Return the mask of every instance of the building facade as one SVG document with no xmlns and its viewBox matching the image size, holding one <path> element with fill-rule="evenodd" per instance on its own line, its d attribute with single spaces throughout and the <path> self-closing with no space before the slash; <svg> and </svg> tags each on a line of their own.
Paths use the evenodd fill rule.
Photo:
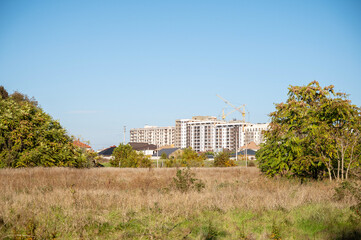
<svg viewBox="0 0 361 240">
<path fill-rule="evenodd" d="M 179 148 L 183 148 L 190 147 L 196 151 L 201 152 L 212 151 L 214 146 L 214 138 L 215 130 L 214 126 L 218 123 L 222 123 L 216 117 L 210 116 L 195 116 L 190 119 L 182 119 L 176 120 L 176 137 L 175 146 Z"/>
<path fill-rule="evenodd" d="M 240 122 L 235 121 L 233 122 L 223 123 L 215 125 L 215 140 L 214 151 L 217 152 L 224 150 L 222 149 L 234 150 L 239 149 L 239 147 L 244 145 L 244 130 L 246 125 L 247 127 L 247 123 Z"/>
<path fill-rule="evenodd" d="M 187 147 L 187 124 L 192 120 L 190 119 L 180 119 L 175 121 L 175 147 L 178 148 L 182 148 L 182 149 Z"/>
<path fill-rule="evenodd" d="M 192 147 L 195 151 L 200 152 L 213 151 L 218 152 L 227 149 L 231 151 L 239 150 L 243 146 L 253 141 L 258 145 L 263 141 L 263 131 L 267 130 L 268 124 L 259 124 L 245 123 L 241 121 L 233 121 L 229 122 L 217 120 L 217 117 L 202 116 L 198 116 L 191 119 L 184 119 L 176 120 L 176 128 L 175 132 L 176 136 L 175 147 L 181 148 Z"/>
<path fill-rule="evenodd" d="M 244 134 L 244 143 L 242 146 L 246 144 L 248 144 L 253 141 L 254 142 L 258 145 L 262 143 L 264 140 L 263 136 L 263 132 L 267 130 L 269 125 L 270 124 L 264 123 L 259 123 L 255 124 L 249 124 L 249 125 L 245 127 Z"/>
<path fill-rule="evenodd" d="M 211 151 L 218 152 L 227 149 L 231 151 L 239 150 L 242 147 L 251 142 L 254 142 L 258 145 L 263 142 L 263 131 L 267 130 L 269 124 L 265 123 L 259 124 L 245 123 L 241 121 L 232 121 L 228 122 L 219 120 L 215 117 L 209 116 L 196 116 L 189 119 L 179 119 L 175 121 L 175 127 L 165 127 L 145 126 L 144 128 L 130 129 L 130 142 L 142 142 L 156 145 L 159 147 L 174 144 L 175 147 L 183 149 L 189 147 L 198 152 L 204 152 Z"/>
<path fill-rule="evenodd" d="M 145 128 L 135 128 L 130 130 L 130 142 L 141 143 L 146 143 L 153 144 L 159 147 L 164 146 L 170 145 L 174 144 L 175 138 L 175 127 L 171 126 L 167 127 L 147 126 L 143 127 Z"/>
</svg>

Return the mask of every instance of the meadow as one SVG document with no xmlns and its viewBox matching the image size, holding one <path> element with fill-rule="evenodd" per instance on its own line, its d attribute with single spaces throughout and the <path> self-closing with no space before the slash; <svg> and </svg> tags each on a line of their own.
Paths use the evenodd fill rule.
<svg viewBox="0 0 361 240">
<path fill-rule="evenodd" d="M 361 218 L 349 208 L 357 201 L 350 196 L 338 201 L 335 197 L 335 188 L 338 183 L 326 181 L 311 181 L 302 183 L 298 180 L 272 179 L 264 177 L 256 167 L 235 167 L 231 168 L 192 168 L 193 178 L 201 181 L 204 187 L 181 190 L 175 183 L 177 168 L 128 169 L 106 168 L 76 169 L 66 168 L 40 168 L 6 169 L 0 170 L 0 239 L 356 239 L 361 238 Z"/>
</svg>

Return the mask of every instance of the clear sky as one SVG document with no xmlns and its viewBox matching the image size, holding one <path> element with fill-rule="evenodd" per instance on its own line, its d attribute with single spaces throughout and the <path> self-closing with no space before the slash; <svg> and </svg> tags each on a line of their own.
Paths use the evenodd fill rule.
<svg viewBox="0 0 361 240">
<path fill-rule="evenodd" d="M 119 144 L 123 138 L 123 126 L 127 126 L 127 139 L 129 139 L 129 129 L 146 125 L 173 126 L 176 119 L 189 118 L 195 115 L 206 115 L 219 116 L 226 105 L 216 95 L 217 93 L 236 105 L 247 104 L 248 119 L 252 122 L 269 122 L 268 114 L 274 110 L 274 103 L 286 101 L 288 85 L 305 85 L 316 79 L 323 86 L 334 84 L 336 90 L 348 93 L 354 104 L 361 106 L 361 1 L 340 0 L 266 1 L 219 1 L 203 0 L 156 1 L 64 0 L 58 1 L 0 0 L 0 83 L 11 93 L 16 90 L 36 98 L 45 111 L 61 122 L 70 134 L 90 141 L 91 146 L 96 149 Z M 234 114 L 229 117 L 239 118 L 239 114 Z"/>
</svg>

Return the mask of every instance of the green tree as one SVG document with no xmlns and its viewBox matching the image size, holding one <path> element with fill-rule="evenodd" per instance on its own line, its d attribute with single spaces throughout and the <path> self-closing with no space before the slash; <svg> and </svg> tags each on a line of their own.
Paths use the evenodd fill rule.
<svg viewBox="0 0 361 240">
<path fill-rule="evenodd" d="M 116 148 L 115 148 L 112 155 L 113 157 L 110 162 L 111 165 L 115 167 L 128 167 L 132 168 L 143 167 L 151 167 L 151 162 L 149 158 L 145 156 L 141 153 L 137 153 L 129 144 L 121 144 Z"/>
<path fill-rule="evenodd" d="M 283 176 L 294 176 L 302 178 L 314 178 L 316 179 L 326 177 L 340 179 L 347 177 L 348 170 L 357 166 L 356 162 L 360 162 L 357 154 L 360 146 L 359 130 L 360 122 L 360 108 L 351 104 L 345 93 L 339 93 L 334 91 L 334 86 L 330 86 L 322 88 L 316 80 L 306 86 L 290 86 L 286 103 L 276 104 L 276 111 L 270 114 L 271 119 L 270 128 L 264 135 L 266 141 L 257 153 L 257 157 L 261 171 L 270 176 L 280 175 Z M 355 139 L 345 144 L 340 144 L 342 139 Z"/>
<path fill-rule="evenodd" d="M 204 162 L 206 158 L 205 154 L 200 154 L 200 155 L 196 152 L 190 147 L 184 149 L 182 154 L 181 161 L 181 165 L 185 167 L 200 167 L 204 166 Z"/>
<path fill-rule="evenodd" d="M 214 165 L 216 167 L 229 167 L 236 166 L 236 164 L 234 160 L 230 159 L 230 153 L 226 151 L 222 151 L 215 155 L 214 160 L 213 166 Z"/>
<path fill-rule="evenodd" d="M 48 167 L 55 166 L 84 167 L 87 162 L 87 156 L 72 144 L 72 139 L 67 135 L 65 130 L 61 126 L 59 122 L 54 120 L 39 107 L 30 101 L 16 101 L 11 97 L 4 99 L 0 98 L 0 167 L 27 167 L 44 166 Z"/>
</svg>

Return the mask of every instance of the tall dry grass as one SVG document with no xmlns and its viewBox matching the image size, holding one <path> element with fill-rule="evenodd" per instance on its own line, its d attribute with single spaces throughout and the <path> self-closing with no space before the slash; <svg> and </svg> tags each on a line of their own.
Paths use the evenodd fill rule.
<svg viewBox="0 0 361 240">
<path fill-rule="evenodd" d="M 204 168 L 192 169 L 196 178 L 200 179 L 205 182 L 206 187 L 202 192 L 193 191 L 182 193 L 173 188 L 172 183 L 176 173 L 176 169 L 126 169 L 108 168 L 86 169 L 50 168 L 9 169 L 0 169 L 0 233 L 3 238 L 34 236 L 41 238 L 91 238 L 98 235 L 97 230 L 91 228 L 92 224 L 102 225 L 110 221 L 130 221 L 135 212 L 156 212 L 163 216 L 154 223 L 150 219 L 148 224 L 160 224 L 154 227 L 159 228 L 176 221 L 181 217 L 186 219 L 208 210 L 214 210 L 225 212 L 235 209 L 244 209 L 256 212 L 281 209 L 288 211 L 296 207 L 311 203 L 332 205 L 336 208 L 342 208 L 351 205 L 353 200 L 333 201 L 335 183 L 326 182 L 314 182 L 303 184 L 298 182 L 281 179 L 269 179 L 261 175 L 257 168 L 238 168 Z M 110 238 L 121 238 L 126 237 L 124 232 Z M 163 236 L 158 238 L 167 238 Z"/>
</svg>

